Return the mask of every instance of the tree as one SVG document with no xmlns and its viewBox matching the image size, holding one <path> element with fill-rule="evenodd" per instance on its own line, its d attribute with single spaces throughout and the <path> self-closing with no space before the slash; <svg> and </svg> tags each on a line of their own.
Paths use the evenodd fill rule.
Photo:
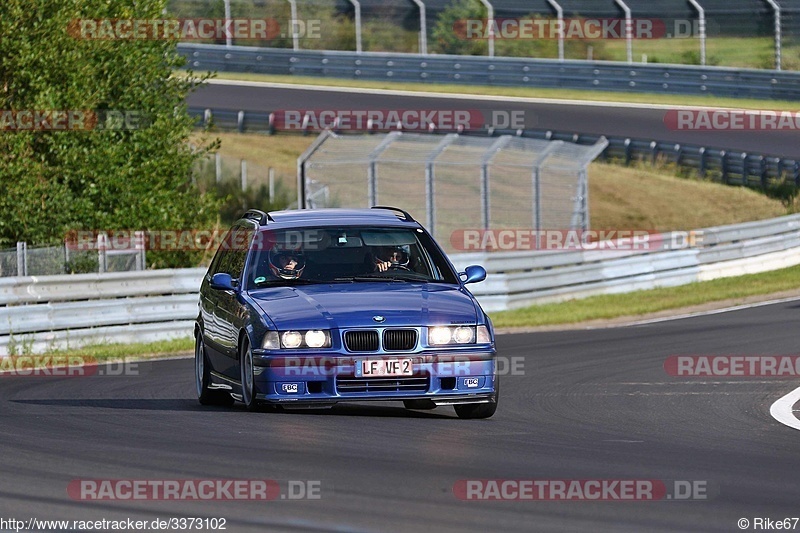
<svg viewBox="0 0 800 533">
<path fill-rule="evenodd" d="M 174 75 L 174 70 L 183 65 L 174 40 L 148 39 L 85 39 L 74 36 L 75 21 L 82 19 L 162 19 L 166 0 L 2 0 L 0 10 L 0 114 L 0 154 L 0 248 L 21 240 L 36 244 L 59 243 L 70 231 L 127 229 L 152 230 L 210 227 L 216 221 L 218 202 L 213 193 L 202 194 L 190 183 L 193 162 L 215 147 L 213 142 L 194 149 L 187 143 L 195 122 L 188 114 L 184 97 L 205 80 L 190 72 L 185 76 Z M 71 110 L 88 112 L 83 117 L 99 116 L 101 127 L 90 131 L 7 131 L 20 125 L 13 120 L 25 111 L 44 112 Z M 148 255 L 158 266 L 181 266 L 192 263 L 194 255 L 173 253 Z M 129 119 L 125 125 L 103 121 L 103 117 L 123 113 Z"/>
</svg>

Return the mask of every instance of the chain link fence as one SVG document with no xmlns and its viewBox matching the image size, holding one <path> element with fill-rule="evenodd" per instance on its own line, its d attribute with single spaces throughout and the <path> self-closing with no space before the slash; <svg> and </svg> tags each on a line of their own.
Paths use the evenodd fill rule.
<svg viewBox="0 0 800 533">
<path fill-rule="evenodd" d="M 621 2 L 610 0 L 168 0 L 167 15 L 181 18 L 262 18 L 270 21 L 267 39 L 220 38 L 192 41 L 220 44 L 317 50 L 420 53 L 573 59 L 608 60 L 766 68 L 800 69 L 800 0 L 628 0 Z M 558 35 L 540 28 L 530 36 L 505 34 L 502 25 L 509 21 L 523 21 L 519 28 L 535 26 L 542 22 L 564 24 L 565 31 Z M 590 23 L 616 21 L 611 30 L 597 37 L 591 35 L 587 24 L 571 25 L 580 20 Z M 471 37 L 463 32 L 467 21 L 483 23 L 481 34 Z M 649 21 L 652 31 L 639 33 L 637 21 Z M 633 30 L 630 40 L 625 33 L 625 17 L 630 17 Z M 490 34 L 486 22 L 494 18 L 496 31 Z"/>
<path fill-rule="evenodd" d="M 308 207 L 343 207 L 362 208 L 377 205 L 394 205 L 415 214 L 448 251 L 454 251 L 455 238 L 466 230 L 522 229 L 543 230 L 587 230 L 589 225 L 587 167 L 607 146 L 605 138 L 590 146 L 558 141 L 546 141 L 508 135 L 490 138 L 454 134 L 442 135 L 394 132 L 381 135 L 338 135 L 324 131 L 298 162 L 299 203 Z M 308 197 L 313 183 L 314 191 L 323 183 L 327 188 L 327 203 L 318 198 L 312 203 Z"/>
<path fill-rule="evenodd" d="M 18 242 L 16 248 L 0 249 L 0 277 L 23 276 L 40 276 L 69 274 L 140 271 L 146 269 L 146 256 L 144 232 L 137 232 L 137 238 L 121 247 L 109 242 L 107 235 L 101 234 L 91 243 L 68 242 L 58 246 L 29 246 L 24 242 Z"/>
</svg>

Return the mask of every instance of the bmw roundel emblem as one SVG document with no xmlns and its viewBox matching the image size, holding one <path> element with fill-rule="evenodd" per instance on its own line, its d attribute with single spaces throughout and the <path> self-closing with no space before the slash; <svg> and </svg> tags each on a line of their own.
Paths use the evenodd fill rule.
<svg viewBox="0 0 800 533">
<path fill-rule="evenodd" d="M 376 315 L 372 317 L 375 322 L 381 323 L 385 321 L 385 317 L 380 315 Z"/>
</svg>

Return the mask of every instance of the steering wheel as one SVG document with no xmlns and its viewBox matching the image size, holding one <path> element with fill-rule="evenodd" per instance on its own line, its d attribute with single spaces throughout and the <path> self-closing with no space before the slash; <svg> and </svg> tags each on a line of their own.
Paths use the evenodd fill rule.
<svg viewBox="0 0 800 533">
<path fill-rule="evenodd" d="M 388 270 L 402 270 L 412 272 L 412 270 L 406 266 L 401 265 L 397 264 L 392 264 L 389 268 Z"/>
</svg>

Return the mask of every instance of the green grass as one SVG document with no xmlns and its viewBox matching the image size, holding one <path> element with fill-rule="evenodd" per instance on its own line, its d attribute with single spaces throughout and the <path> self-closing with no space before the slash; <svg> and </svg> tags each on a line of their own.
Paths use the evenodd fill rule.
<svg viewBox="0 0 800 533">
<path fill-rule="evenodd" d="M 709 37 L 706 45 L 707 65 L 740 68 L 773 69 L 775 65 L 774 40 L 770 37 L 752 37 L 748 38 L 726 37 Z M 632 46 L 634 62 L 642 61 L 642 55 L 646 54 L 649 63 L 663 63 L 686 64 L 689 58 L 699 63 L 700 44 L 697 38 L 669 39 L 634 40 Z M 626 41 L 622 40 L 609 40 L 604 43 L 604 52 L 612 61 L 627 61 Z M 786 70 L 797 70 L 800 66 L 800 58 L 797 47 L 784 45 L 782 52 L 782 67 Z"/>
<path fill-rule="evenodd" d="M 185 338 L 147 343 L 120 344 L 114 343 L 102 343 L 87 345 L 83 347 L 49 351 L 47 355 L 84 358 L 88 361 L 99 362 L 126 359 L 151 358 L 170 355 L 190 353 L 194 351 L 194 340 L 190 337 Z"/>
<path fill-rule="evenodd" d="M 762 109 L 794 111 L 800 110 L 800 102 L 793 101 L 723 98 L 711 96 L 674 95 L 650 93 L 634 93 L 559 89 L 442 84 L 435 84 L 389 81 L 375 81 L 283 75 L 273 75 L 224 72 L 216 74 L 219 79 L 325 86 L 347 87 L 455 94 L 556 99 L 669 105 L 685 105 L 750 109 Z"/>
<path fill-rule="evenodd" d="M 695 283 L 677 287 L 638 291 L 624 294 L 604 295 L 558 303 L 538 305 L 521 309 L 490 314 L 494 324 L 498 328 L 527 327 L 577 323 L 592 320 L 640 316 L 646 314 L 726 300 L 734 300 L 752 296 L 776 293 L 800 288 L 800 265 L 775 271 Z"/>
</svg>

